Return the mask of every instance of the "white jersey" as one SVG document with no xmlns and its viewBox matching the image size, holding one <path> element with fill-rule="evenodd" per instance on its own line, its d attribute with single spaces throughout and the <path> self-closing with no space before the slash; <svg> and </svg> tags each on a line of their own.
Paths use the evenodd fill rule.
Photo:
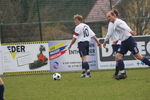
<svg viewBox="0 0 150 100">
<path fill-rule="evenodd" d="M 130 36 L 132 36 L 130 32 L 132 31 L 130 27 L 126 24 L 127 23 L 122 20 L 117 18 L 114 23 L 114 30 L 119 36 L 119 40 L 123 41 L 127 40 Z"/>
<path fill-rule="evenodd" d="M 90 41 L 91 39 L 91 37 L 95 36 L 95 33 L 91 30 L 89 26 L 83 23 L 81 23 L 75 27 L 75 29 L 73 37 L 77 39 L 79 42 L 82 41 Z"/>
<path fill-rule="evenodd" d="M 106 35 L 105 41 L 108 41 L 109 39 L 111 46 L 113 43 L 113 41 L 118 41 L 117 44 L 121 44 L 121 41 L 119 40 L 119 36 L 117 32 L 115 32 L 114 28 L 114 24 L 111 22 L 109 22 L 108 29 L 108 31 Z"/>
</svg>

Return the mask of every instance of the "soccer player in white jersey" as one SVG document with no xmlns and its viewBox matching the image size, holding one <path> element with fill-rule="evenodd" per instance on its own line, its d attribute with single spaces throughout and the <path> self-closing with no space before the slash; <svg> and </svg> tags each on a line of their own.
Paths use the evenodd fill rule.
<svg viewBox="0 0 150 100">
<path fill-rule="evenodd" d="M 108 41 L 109 41 L 109 42 L 111 45 L 113 50 L 113 54 L 116 55 L 118 51 L 118 49 L 119 49 L 121 45 L 121 41 L 119 39 L 119 35 L 114 31 L 114 27 L 112 22 L 109 22 L 108 29 L 108 31 L 106 35 L 105 40 L 103 44 L 104 49 L 105 48 Z M 115 72 L 113 76 L 114 78 L 117 77 L 117 76 L 119 72 L 118 66 L 117 65 L 119 64 L 116 64 Z M 115 14 L 117 18 L 119 15 L 117 10 L 116 9 L 112 9 L 112 10 Z"/>
<path fill-rule="evenodd" d="M 131 30 L 131 29 L 126 23 L 126 22 L 118 18 L 117 17 L 113 11 L 111 11 L 107 13 L 107 17 L 108 21 L 113 23 L 114 29 L 115 32 L 118 33 L 119 37 L 119 39 L 121 42 L 121 46 L 118 50 L 118 53 L 116 55 L 116 60 L 118 65 L 117 65 L 121 74 L 116 77 L 117 80 L 124 79 L 127 77 L 124 66 L 125 66 L 123 60 L 123 56 L 129 51 L 131 51 L 134 56 L 139 60 L 140 60 L 147 65 L 150 66 L 150 62 L 147 58 L 142 56 L 139 52 L 138 47 L 137 49 L 137 44 L 135 40 L 132 36 L 132 35 L 136 35 L 137 34 L 136 32 Z"/>
<path fill-rule="evenodd" d="M 71 42 L 68 48 L 68 50 L 70 50 L 72 46 L 76 41 L 77 39 L 78 43 L 78 47 L 80 56 L 82 60 L 82 67 L 83 71 L 81 77 L 91 77 L 90 71 L 90 67 L 89 66 L 87 57 L 89 54 L 89 43 L 91 40 L 92 37 L 96 42 L 99 47 L 101 47 L 101 44 L 95 35 L 95 34 L 90 28 L 88 25 L 83 23 L 83 18 L 82 16 L 77 14 L 78 15 L 74 15 L 74 22 L 76 26 L 74 32 L 74 34 Z"/>
<path fill-rule="evenodd" d="M 0 77 L 0 100 L 4 100 L 4 83 L 2 79 Z"/>
</svg>

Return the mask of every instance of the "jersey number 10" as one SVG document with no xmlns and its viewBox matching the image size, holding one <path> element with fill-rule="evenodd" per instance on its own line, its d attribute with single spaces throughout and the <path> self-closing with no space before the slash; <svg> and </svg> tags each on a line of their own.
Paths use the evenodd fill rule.
<svg viewBox="0 0 150 100">
<path fill-rule="evenodd" d="M 84 37 L 88 37 L 89 36 L 89 32 L 87 27 L 85 26 L 84 25 L 83 31 Z"/>
</svg>

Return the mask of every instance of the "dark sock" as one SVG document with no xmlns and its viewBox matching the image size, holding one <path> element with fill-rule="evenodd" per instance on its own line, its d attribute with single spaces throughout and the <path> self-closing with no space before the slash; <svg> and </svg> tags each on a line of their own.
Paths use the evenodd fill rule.
<svg viewBox="0 0 150 100">
<path fill-rule="evenodd" d="M 82 69 L 85 70 L 81 73 L 84 74 L 87 72 L 86 69 L 86 63 L 84 62 L 82 62 Z"/>
<path fill-rule="evenodd" d="M 88 62 L 82 62 L 82 69 L 84 69 L 88 70 L 89 69 L 89 65 Z"/>
<path fill-rule="evenodd" d="M 119 72 L 118 65 L 116 65 L 115 74 L 116 75 L 118 75 Z"/>
<path fill-rule="evenodd" d="M 124 63 L 122 59 L 121 59 L 116 62 L 119 64 L 117 64 L 119 71 L 125 70 L 124 67 L 125 67 Z"/>
<path fill-rule="evenodd" d="M 87 71 L 83 71 L 82 74 L 85 74 L 86 72 Z"/>
<path fill-rule="evenodd" d="M 89 66 L 88 62 L 85 62 L 86 68 L 86 70 L 89 70 Z"/>
<path fill-rule="evenodd" d="M 82 64 L 82 69 L 85 69 L 85 65 L 83 61 Z"/>
<path fill-rule="evenodd" d="M 143 57 L 143 59 L 141 61 L 147 65 L 150 66 L 150 62 L 147 58 Z"/>
<path fill-rule="evenodd" d="M 87 72 L 87 75 L 90 75 L 91 73 L 89 69 Z"/>
<path fill-rule="evenodd" d="M 4 85 L 1 84 L 0 87 L 0 100 L 4 100 L 4 96 L 3 98 L 4 94 Z"/>
</svg>

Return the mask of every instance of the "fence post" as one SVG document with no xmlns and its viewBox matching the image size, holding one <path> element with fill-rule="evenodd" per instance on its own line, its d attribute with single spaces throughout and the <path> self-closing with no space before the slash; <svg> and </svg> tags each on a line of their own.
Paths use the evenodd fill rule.
<svg viewBox="0 0 150 100">
<path fill-rule="evenodd" d="M 36 0 L 37 4 L 37 8 L 38 18 L 39 26 L 40 36 L 40 40 L 43 41 L 42 30 L 41 19 L 39 6 L 39 2 L 40 1 Z"/>
<path fill-rule="evenodd" d="M 0 40 L 2 43 L 2 33 L 3 35 L 2 26 L 4 24 L 0 23 Z"/>
<path fill-rule="evenodd" d="M 110 4 L 110 9 L 112 9 L 112 0 L 109 0 Z"/>
</svg>

